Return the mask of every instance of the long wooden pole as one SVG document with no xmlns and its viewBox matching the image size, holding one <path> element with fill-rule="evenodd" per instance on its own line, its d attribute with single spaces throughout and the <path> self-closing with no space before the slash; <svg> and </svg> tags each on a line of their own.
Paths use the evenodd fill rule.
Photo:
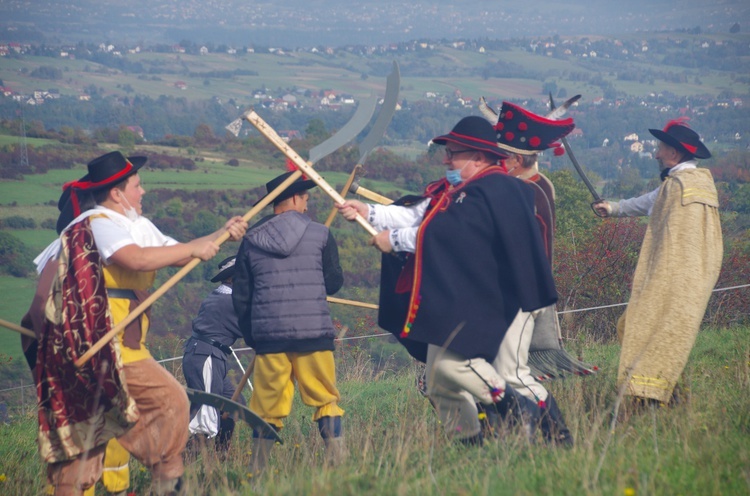
<svg viewBox="0 0 750 496">
<path fill-rule="evenodd" d="M 353 306 L 372 309 L 379 309 L 379 306 L 376 304 L 369 303 L 339 298 L 328 296 L 327 299 L 328 302 Z"/>
<path fill-rule="evenodd" d="M 249 383 L 249 378 L 252 373 L 254 369 L 254 365 L 256 356 L 254 354 L 250 363 L 247 368 L 244 372 L 242 377 L 231 399 L 232 401 L 237 402 L 244 388 L 245 383 Z"/>
<path fill-rule="evenodd" d="M 156 301 L 201 262 L 201 258 L 194 258 L 174 275 L 130 313 L 125 319 L 116 325 L 75 362 L 75 366 L 80 369 L 88 360 L 109 342 L 128 325 L 145 311 Z M 269 204 L 303 174 L 300 170 L 295 172 L 253 207 L 243 217 L 244 221 L 248 221 Z M 223 244 L 229 237 L 229 232 L 224 232 L 215 242 L 219 245 Z"/>
<path fill-rule="evenodd" d="M 2 319 L 0 319 L 0 325 L 14 331 L 26 336 L 32 338 L 36 339 L 36 335 L 33 331 L 13 323 Z"/>
<path fill-rule="evenodd" d="M 256 127 L 267 138 L 309 178 L 337 203 L 342 203 L 345 201 L 337 191 L 326 182 L 324 178 L 288 145 L 256 112 L 251 110 L 242 116 Z M 361 216 L 357 214 L 356 220 L 370 235 L 374 236 L 379 233 Z"/>
<path fill-rule="evenodd" d="M 351 186 L 354 181 L 357 174 L 362 167 L 360 163 L 356 164 L 348 178 L 340 194 L 341 198 L 345 198 Z M 338 211 L 338 209 L 334 206 L 324 224 L 326 227 L 330 227 Z"/>
<path fill-rule="evenodd" d="M 360 195 L 370 200 L 378 203 L 384 205 L 389 205 L 393 203 L 393 200 L 361 186 L 356 182 L 351 185 L 351 192 L 354 194 Z"/>
</svg>

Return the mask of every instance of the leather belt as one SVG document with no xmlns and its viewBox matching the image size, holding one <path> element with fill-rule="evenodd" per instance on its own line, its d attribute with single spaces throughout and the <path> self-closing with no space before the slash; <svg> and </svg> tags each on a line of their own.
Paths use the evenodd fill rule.
<svg viewBox="0 0 750 496">
<path fill-rule="evenodd" d="M 192 334 L 190 338 L 206 343 L 215 347 L 219 349 L 226 354 L 229 355 L 233 352 L 232 348 L 217 341 L 213 339 L 208 338 L 194 334 Z"/>
<path fill-rule="evenodd" d="M 133 289 L 129 289 L 111 288 L 106 288 L 107 293 L 109 298 L 116 298 L 136 300 L 138 299 Z"/>
</svg>

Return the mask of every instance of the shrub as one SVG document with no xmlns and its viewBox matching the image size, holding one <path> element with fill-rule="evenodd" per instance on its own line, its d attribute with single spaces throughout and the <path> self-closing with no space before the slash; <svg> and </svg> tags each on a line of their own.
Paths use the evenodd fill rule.
<svg viewBox="0 0 750 496">
<path fill-rule="evenodd" d="M 2 219 L 1 223 L 2 227 L 10 229 L 34 229 L 37 227 L 35 221 L 31 218 L 27 218 L 16 215 Z"/>
</svg>

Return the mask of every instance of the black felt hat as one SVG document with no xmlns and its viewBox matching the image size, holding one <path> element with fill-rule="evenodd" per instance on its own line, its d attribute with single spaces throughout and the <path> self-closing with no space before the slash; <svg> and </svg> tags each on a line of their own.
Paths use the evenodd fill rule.
<svg viewBox="0 0 750 496">
<path fill-rule="evenodd" d="M 88 173 L 78 180 L 69 182 L 63 185 L 63 192 L 58 201 L 58 208 L 61 213 L 57 222 L 57 230 L 58 234 L 76 217 L 81 213 L 78 194 L 82 192 L 92 193 L 114 185 L 137 173 L 140 168 L 146 163 L 148 157 L 140 156 L 125 157 L 120 151 L 114 151 L 101 156 L 94 159 L 87 164 Z"/>
<path fill-rule="evenodd" d="M 667 123 L 663 130 L 653 129 L 649 129 L 650 133 L 659 140 L 676 149 L 699 159 L 706 159 L 711 157 L 711 153 L 701 141 L 699 135 L 686 124 L 687 118 L 679 118 L 671 121 Z"/>
<path fill-rule="evenodd" d="M 496 135 L 492 125 L 485 118 L 478 116 L 469 116 L 460 120 L 448 134 L 439 136 L 432 139 L 432 142 L 440 145 L 444 145 L 448 142 L 457 143 L 472 149 L 485 152 L 492 154 L 501 159 L 505 159 L 509 156 L 497 146 L 496 139 Z"/>
<path fill-rule="evenodd" d="M 554 120 L 538 115 L 510 102 L 503 102 L 498 120 L 494 127 L 496 131 L 498 146 L 504 150 L 523 155 L 530 155 L 553 147 L 555 155 L 562 155 L 564 150 L 558 140 L 569 134 L 576 127 L 572 118 Z"/>
<path fill-rule="evenodd" d="M 235 264 L 236 258 L 234 255 L 223 260 L 218 266 L 220 272 L 213 277 L 210 282 L 216 282 L 224 281 L 234 276 L 235 270 Z"/>
<path fill-rule="evenodd" d="M 283 192 L 274 199 L 274 203 L 280 202 L 293 196 L 298 193 L 309 190 L 316 186 L 315 181 L 303 179 L 304 176 L 301 176 L 287 187 Z M 295 171 L 288 171 L 266 183 L 266 187 L 267 193 L 255 203 L 257 204 L 265 198 L 274 190 L 284 182 Z"/>
</svg>

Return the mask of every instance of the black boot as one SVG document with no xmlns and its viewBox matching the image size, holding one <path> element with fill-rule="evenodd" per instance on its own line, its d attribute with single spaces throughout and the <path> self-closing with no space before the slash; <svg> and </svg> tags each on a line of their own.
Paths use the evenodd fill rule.
<svg viewBox="0 0 750 496">
<path fill-rule="evenodd" d="M 320 418 L 317 422 L 320 434 L 323 439 L 325 446 L 325 457 L 326 465 L 333 467 L 340 465 L 347 458 L 348 454 L 342 433 L 342 418 L 339 416 L 328 416 Z"/>
<path fill-rule="evenodd" d="M 547 398 L 545 407 L 542 411 L 541 420 L 540 424 L 543 436 L 546 442 L 556 445 L 562 446 L 566 448 L 572 448 L 574 444 L 573 438 L 565 423 L 561 412 L 553 396 L 550 392 Z"/>
<path fill-rule="evenodd" d="M 520 424 L 523 428 L 530 443 L 534 443 L 536 428 L 540 418 L 540 409 L 536 403 L 520 394 L 512 388 L 508 386 L 501 401 L 494 405 L 500 417 L 510 424 Z"/>
<path fill-rule="evenodd" d="M 233 418 L 229 417 L 225 418 L 222 416 L 220 420 L 220 426 L 215 442 L 215 448 L 221 457 L 226 456 L 226 455 L 231 445 L 231 440 L 235 426 L 235 422 Z"/>
</svg>

